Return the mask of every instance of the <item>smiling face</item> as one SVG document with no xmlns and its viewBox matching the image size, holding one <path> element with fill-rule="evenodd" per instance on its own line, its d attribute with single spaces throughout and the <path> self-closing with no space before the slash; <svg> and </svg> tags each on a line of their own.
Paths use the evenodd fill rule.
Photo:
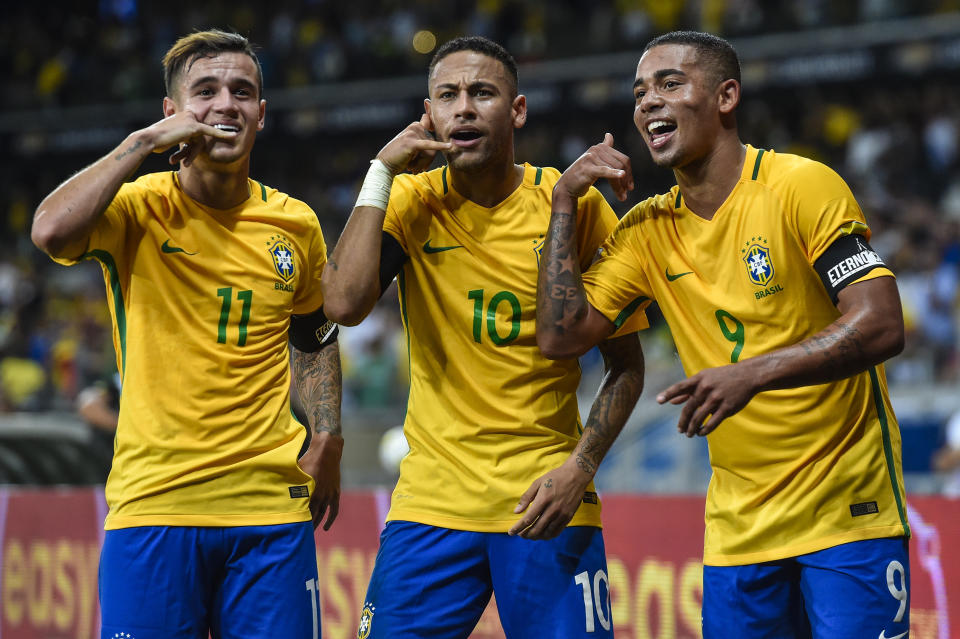
<svg viewBox="0 0 960 639">
<path fill-rule="evenodd" d="M 700 62 L 697 49 L 690 45 L 667 44 L 653 47 L 644 53 L 639 62 L 634 87 L 635 104 L 634 121 L 646 142 L 656 165 L 678 169 L 703 158 L 711 152 L 722 131 L 730 126 L 728 122 L 739 99 L 739 84 L 734 80 L 717 81 L 717 76 Z"/>
<path fill-rule="evenodd" d="M 433 126 L 433 131 L 439 141 L 452 141 L 456 149 L 445 154 L 449 165 L 455 169 L 467 172 L 481 170 L 501 163 L 513 165 L 513 129 L 522 127 L 526 119 L 526 103 L 524 95 L 514 96 L 516 88 L 499 60 L 474 51 L 465 50 L 449 54 L 437 63 L 429 79 L 429 98 L 424 104 Z"/>
<path fill-rule="evenodd" d="M 238 136 L 232 140 L 204 138 L 204 149 L 195 161 L 201 165 L 209 162 L 212 167 L 222 169 L 247 160 L 253 147 L 256 135 L 264 126 L 265 101 L 259 99 L 259 76 L 256 64 L 247 54 L 238 52 L 224 52 L 211 57 L 195 57 L 184 69 L 177 79 L 173 95 L 164 99 L 164 111 L 167 116 L 186 109 L 193 112 L 198 121 L 220 128 L 238 131 Z"/>
</svg>

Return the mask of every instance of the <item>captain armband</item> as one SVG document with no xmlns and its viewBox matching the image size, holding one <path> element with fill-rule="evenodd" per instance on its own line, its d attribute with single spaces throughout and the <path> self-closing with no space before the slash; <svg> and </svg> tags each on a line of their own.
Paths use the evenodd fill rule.
<svg viewBox="0 0 960 639">
<path fill-rule="evenodd" d="M 872 249 L 863 236 L 855 234 L 839 237 L 815 262 L 814 266 L 834 304 L 837 303 L 839 292 L 849 284 L 859 279 L 876 268 L 886 268 L 885 264 L 879 255 Z"/>
<path fill-rule="evenodd" d="M 334 322 L 327 319 L 322 308 L 314 312 L 306 315 L 292 315 L 288 335 L 291 344 L 299 351 L 309 353 L 315 352 L 336 340 L 339 332 L 338 325 Z"/>
</svg>

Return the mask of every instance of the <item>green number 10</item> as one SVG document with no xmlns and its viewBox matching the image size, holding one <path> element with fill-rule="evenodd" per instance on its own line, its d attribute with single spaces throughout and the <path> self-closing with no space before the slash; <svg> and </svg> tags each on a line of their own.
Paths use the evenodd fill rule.
<svg viewBox="0 0 960 639">
<path fill-rule="evenodd" d="M 487 334 L 496 345 L 501 346 L 513 341 L 518 336 L 521 326 L 521 307 L 518 299 L 514 293 L 507 291 L 501 291 L 492 296 L 487 307 L 486 316 Z M 483 315 L 483 305 L 484 289 L 468 291 L 468 298 L 474 300 L 473 331 L 474 342 L 481 343 L 481 331 Z M 497 308 L 503 302 L 508 302 L 512 308 L 510 333 L 505 337 L 501 337 L 497 331 L 496 324 L 496 316 Z"/>
<path fill-rule="evenodd" d="M 218 325 L 218 332 L 217 343 L 226 343 L 226 330 L 231 307 L 232 290 L 231 286 L 217 289 L 217 295 L 222 298 L 221 312 Z M 237 292 L 237 299 L 241 300 L 243 303 L 239 325 L 238 346 L 244 346 L 247 338 L 247 328 L 250 316 L 252 300 L 252 290 L 242 290 Z"/>
<path fill-rule="evenodd" d="M 716 311 L 715 315 L 724 338 L 736 344 L 731 354 L 730 359 L 731 363 L 736 363 L 741 353 L 745 339 L 745 333 L 743 323 L 727 311 L 721 309 Z M 734 326 L 733 331 L 728 327 L 727 320 L 731 321 Z"/>
</svg>

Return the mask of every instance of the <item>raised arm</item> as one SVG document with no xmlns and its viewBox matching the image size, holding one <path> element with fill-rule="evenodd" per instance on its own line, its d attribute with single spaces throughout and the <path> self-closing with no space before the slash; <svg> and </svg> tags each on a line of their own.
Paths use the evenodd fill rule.
<svg viewBox="0 0 960 639">
<path fill-rule="evenodd" d="M 342 373 L 338 341 L 334 340 L 313 352 L 304 352 L 292 347 L 291 370 L 294 384 L 305 411 L 312 436 L 309 447 L 299 461 L 301 468 L 315 479 L 314 491 L 310 498 L 310 507 L 314 528 L 322 522 L 326 512 L 326 521 L 323 526 L 324 530 L 328 530 L 338 515 L 340 491 L 340 462 L 343 446 L 341 422 Z"/>
<path fill-rule="evenodd" d="M 741 410 L 757 392 L 821 384 L 855 375 L 900 353 L 904 344 L 904 330 L 901 304 L 894 277 L 882 276 L 847 286 L 838 293 L 837 304 L 840 317 L 815 335 L 797 344 L 721 367 L 707 369 L 671 386 L 657 396 L 659 403 L 685 404 L 678 421 L 678 430 L 688 436 L 706 435 L 717 427 L 723 420 Z"/>
<path fill-rule="evenodd" d="M 31 238 L 36 246 L 53 257 L 76 258 L 85 250 L 90 236 L 98 220 L 125 181 L 132 175 L 151 152 L 162 152 L 181 142 L 187 144 L 171 156 L 170 163 L 175 165 L 182 160 L 187 166 L 199 151 L 201 144 L 189 144 L 205 136 L 230 140 L 237 136 L 236 132 L 224 131 L 198 121 L 192 111 L 183 110 L 130 135 L 116 148 L 60 185 L 41 202 L 34 215 Z"/>
<path fill-rule="evenodd" d="M 608 132 L 602 143 L 593 146 L 572 164 L 562 175 L 553 189 L 551 217 L 542 255 L 538 281 L 536 334 L 539 347 L 545 356 L 552 359 L 567 359 L 581 355 L 613 333 L 615 329 L 614 324 L 588 303 L 582 281 L 576 239 L 576 225 L 577 202 L 598 178 L 607 178 L 621 201 L 625 200 L 627 191 L 633 187 L 629 158 L 613 148 L 613 138 Z"/>
<path fill-rule="evenodd" d="M 399 270 L 403 256 L 395 250 L 380 251 L 382 244 L 393 249 L 400 248 L 395 241 L 392 246 L 382 230 L 393 177 L 403 171 L 419 172 L 430 165 L 436 152 L 451 149 L 453 144 L 437 142 L 429 131 L 432 127 L 428 116 L 424 114 L 420 121 L 411 123 L 379 152 L 376 159 L 372 162 L 355 207 L 328 261 L 322 277 L 325 312 L 330 319 L 340 324 L 351 326 L 356 325 L 368 315 L 383 291 L 382 281 L 387 278 L 387 284 Z"/>
<path fill-rule="evenodd" d="M 546 539 L 558 536 L 574 516 L 584 496 L 584 491 L 596 474 L 600 464 L 624 426 L 642 392 L 644 381 L 644 360 L 637 333 L 602 341 L 599 347 L 605 363 L 605 374 L 578 444 L 565 463 L 561 466 L 537 479 L 521 497 L 514 512 L 526 512 L 508 533 L 531 539 Z"/>
</svg>

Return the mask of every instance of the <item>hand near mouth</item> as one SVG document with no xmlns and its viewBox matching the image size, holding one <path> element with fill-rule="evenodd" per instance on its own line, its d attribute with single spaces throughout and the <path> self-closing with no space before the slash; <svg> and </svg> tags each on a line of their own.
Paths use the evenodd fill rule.
<svg viewBox="0 0 960 639">
<path fill-rule="evenodd" d="M 377 156 L 394 175 L 406 171 L 413 173 L 418 173 L 429 167 L 437 152 L 454 150 L 453 142 L 438 142 L 431 131 L 432 125 L 428 114 L 424 113 L 419 121 L 410 124 L 394 138 L 383 147 Z"/>
<path fill-rule="evenodd" d="M 598 179 L 606 178 L 620 201 L 625 201 L 628 191 L 634 188 L 630 158 L 613 147 L 613 135 L 606 133 L 603 141 L 591 147 L 572 164 L 565 171 L 554 187 L 554 197 L 561 195 L 576 199 L 586 194 L 588 190 Z"/>
<path fill-rule="evenodd" d="M 240 132 L 217 128 L 199 121 L 194 113 L 188 108 L 167 117 L 150 126 L 145 130 L 149 137 L 153 152 L 160 154 L 178 143 L 181 147 L 169 157 L 170 164 L 176 164 L 182 161 L 187 167 L 199 153 L 202 147 L 201 141 L 204 136 L 224 140 L 235 140 Z"/>
</svg>

